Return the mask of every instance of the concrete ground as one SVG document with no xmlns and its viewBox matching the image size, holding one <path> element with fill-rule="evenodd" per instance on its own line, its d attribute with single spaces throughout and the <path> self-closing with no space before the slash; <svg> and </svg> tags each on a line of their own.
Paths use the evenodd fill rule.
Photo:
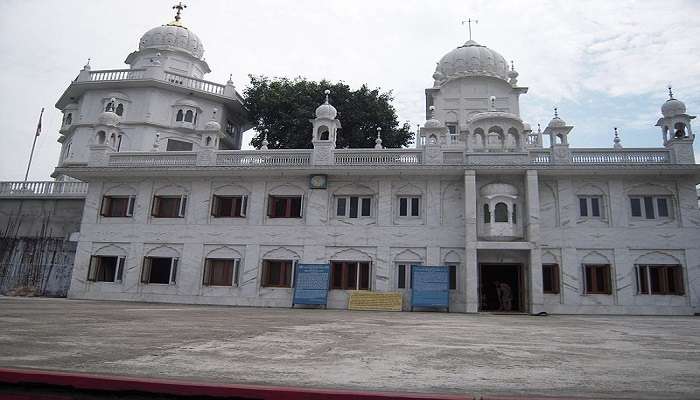
<svg viewBox="0 0 700 400">
<path fill-rule="evenodd" d="M 37 298 L 33 299 L 0 297 L 0 367 L 31 368 L 220 382 L 481 395 L 509 395 L 623 398 L 700 398 L 700 317 L 578 316 L 473 315 L 438 313 L 401 313 L 322 310 L 244 308 L 89 301 Z"/>
</svg>

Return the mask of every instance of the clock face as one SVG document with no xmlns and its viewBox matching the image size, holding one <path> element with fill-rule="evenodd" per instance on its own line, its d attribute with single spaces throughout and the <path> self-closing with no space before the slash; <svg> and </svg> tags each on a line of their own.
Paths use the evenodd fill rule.
<svg viewBox="0 0 700 400">
<path fill-rule="evenodd" d="M 326 186 L 326 176 L 324 175 L 312 175 L 310 181 L 312 189 L 313 188 L 325 188 Z"/>
</svg>

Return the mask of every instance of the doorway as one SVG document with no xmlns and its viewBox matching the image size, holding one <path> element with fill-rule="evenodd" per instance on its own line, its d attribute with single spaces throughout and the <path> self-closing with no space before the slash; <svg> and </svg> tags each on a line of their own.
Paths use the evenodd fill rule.
<svg viewBox="0 0 700 400">
<path fill-rule="evenodd" d="M 520 264 L 480 264 L 479 269 L 479 283 L 480 311 L 491 312 L 525 312 L 525 297 L 523 273 L 523 266 Z M 499 300 L 499 293 L 504 295 Z"/>
</svg>

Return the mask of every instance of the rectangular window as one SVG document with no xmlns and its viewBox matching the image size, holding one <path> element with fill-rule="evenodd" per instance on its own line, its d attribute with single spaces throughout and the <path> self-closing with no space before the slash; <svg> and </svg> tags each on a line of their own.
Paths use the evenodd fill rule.
<svg viewBox="0 0 700 400">
<path fill-rule="evenodd" d="M 238 277 L 240 265 L 240 260 L 236 259 L 224 259 L 206 258 L 204 268 L 203 285 L 208 286 L 238 286 Z"/>
<path fill-rule="evenodd" d="M 116 282 L 120 283 L 122 281 L 125 261 L 125 257 L 111 256 L 91 256 L 87 280 L 95 282 Z"/>
<path fill-rule="evenodd" d="M 281 287 L 288 288 L 292 286 L 292 279 L 294 262 L 291 260 L 263 260 L 262 271 L 262 287 Z"/>
<path fill-rule="evenodd" d="M 457 288 L 457 265 L 455 264 L 448 264 L 449 272 L 449 289 L 452 290 L 456 290 Z"/>
<path fill-rule="evenodd" d="M 598 196 L 579 196 L 579 209 L 580 211 L 579 216 L 582 217 L 595 218 L 599 218 L 603 217 L 602 201 L 602 197 Z"/>
<path fill-rule="evenodd" d="M 354 290 L 370 290 L 370 262 L 352 262 L 331 262 L 331 275 L 330 279 L 331 283 L 331 289 Z"/>
<path fill-rule="evenodd" d="M 158 218 L 183 218 L 185 214 L 187 200 L 187 196 L 180 195 L 178 196 L 154 196 L 152 212 L 152 216 Z"/>
<path fill-rule="evenodd" d="M 411 196 L 405 197 L 401 196 L 403 197 L 399 197 L 399 216 L 404 217 L 410 216 L 411 217 L 420 217 L 420 196 Z"/>
<path fill-rule="evenodd" d="M 145 284 L 175 284 L 176 282 L 178 262 L 179 258 L 161 257 L 144 257 L 144 260 L 141 277 L 141 282 Z"/>
<path fill-rule="evenodd" d="M 637 289 L 639 294 L 666 295 L 684 295 L 684 288 L 682 272 L 682 267 L 679 265 L 637 265 Z"/>
<path fill-rule="evenodd" d="M 247 200 L 247 196 L 224 196 L 214 195 L 212 202 L 212 209 L 211 216 L 219 218 L 241 218 L 246 216 Z"/>
<path fill-rule="evenodd" d="M 543 292 L 546 293 L 557 294 L 560 292 L 559 277 L 559 268 L 558 264 L 542 264 L 543 282 Z"/>
<path fill-rule="evenodd" d="M 135 196 L 103 196 L 100 213 L 104 217 L 129 217 L 133 216 L 135 199 Z"/>
<path fill-rule="evenodd" d="M 371 197 L 347 196 L 342 197 L 336 197 L 336 216 L 350 218 L 367 217 L 371 217 Z"/>
<path fill-rule="evenodd" d="M 632 217 L 648 219 L 667 218 L 672 218 L 671 203 L 670 197 L 666 196 L 639 196 L 639 197 L 630 197 L 630 208 Z"/>
<path fill-rule="evenodd" d="M 611 294 L 611 286 L 610 265 L 606 264 L 584 264 L 585 286 L 585 294 Z"/>
<path fill-rule="evenodd" d="M 179 140 L 169 139 L 168 139 L 166 147 L 166 151 L 192 151 L 193 149 L 193 143 L 188 142 Z"/>
<path fill-rule="evenodd" d="M 302 218 L 302 196 L 269 196 L 268 203 L 268 217 L 273 218 Z"/>
</svg>

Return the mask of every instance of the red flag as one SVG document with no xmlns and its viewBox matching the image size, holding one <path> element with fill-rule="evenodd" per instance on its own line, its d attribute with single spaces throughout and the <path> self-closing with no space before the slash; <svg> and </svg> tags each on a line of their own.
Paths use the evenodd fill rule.
<svg viewBox="0 0 700 400">
<path fill-rule="evenodd" d="M 41 132 L 42 120 L 41 122 L 44 110 L 44 109 L 42 106 L 42 108 L 39 119 L 36 131 L 36 134 L 37 138 L 40 134 Z"/>
</svg>

